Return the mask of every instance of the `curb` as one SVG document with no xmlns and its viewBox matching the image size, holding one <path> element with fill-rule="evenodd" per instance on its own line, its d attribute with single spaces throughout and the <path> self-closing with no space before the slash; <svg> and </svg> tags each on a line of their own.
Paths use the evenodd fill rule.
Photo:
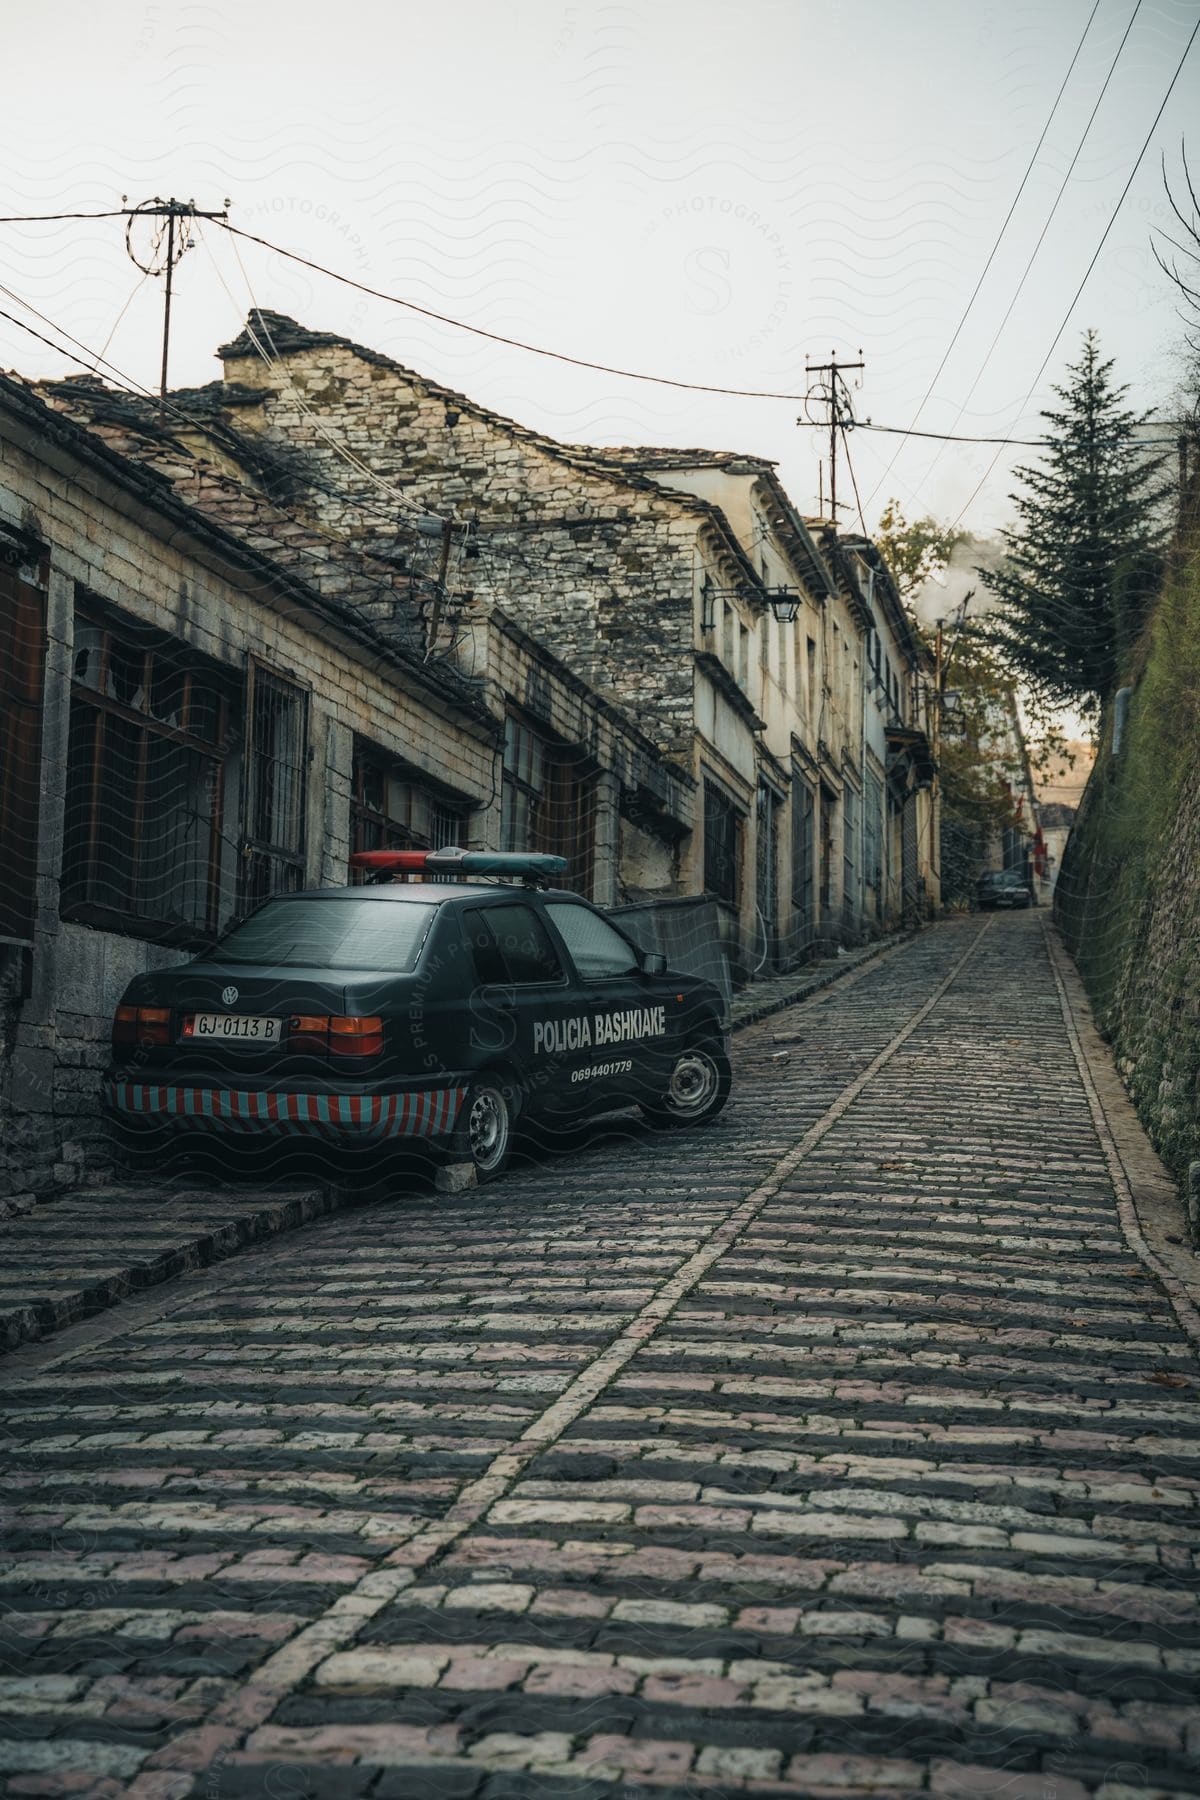
<svg viewBox="0 0 1200 1800">
<path fill-rule="evenodd" d="M 70 1195 L 0 1226 L 0 1354 L 38 1340 L 183 1274 L 203 1269 L 247 1247 L 358 1203 L 346 1190 L 323 1188 L 282 1192 L 239 1204 L 237 1196 L 188 1190 L 166 1195 L 136 1188 L 110 1188 Z M 172 1202 L 200 1208 L 211 1201 L 212 1220 L 164 1245 L 149 1245 L 146 1254 L 111 1249 L 104 1231 L 93 1237 L 87 1228 L 127 1224 L 135 1241 L 139 1228 L 161 1239 L 165 1222 L 169 1226 Z M 24 1282 L 11 1262 L 40 1259 L 43 1265 Z M 64 1255 L 73 1257 L 73 1268 L 64 1267 Z"/>
<path fill-rule="evenodd" d="M 737 1032 L 803 1001 L 847 976 L 864 965 L 909 942 L 919 935 L 922 928 L 893 934 L 852 952 L 808 976 L 798 979 L 796 985 L 785 994 L 765 997 L 755 1005 L 739 1012 L 735 999 L 730 1031 Z"/>
<path fill-rule="evenodd" d="M 1131 1250 L 1157 1278 L 1165 1290 L 1184 1334 L 1200 1344 L 1200 1263 L 1188 1247 L 1188 1226 L 1184 1202 L 1173 1179 L 1158 1157 L 1118 1073 L 1112 1054 L 1100 1035 L 1082 980 L 1055 926 L 1043 920 L 1044 939 L 1067 1030 L 1113 1186 L 1122 1230 Z"/>
</svg>

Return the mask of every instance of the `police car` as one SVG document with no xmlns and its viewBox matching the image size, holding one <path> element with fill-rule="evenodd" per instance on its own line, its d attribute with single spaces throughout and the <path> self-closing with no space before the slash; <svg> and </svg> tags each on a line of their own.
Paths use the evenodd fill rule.
<svg viewBox="0 0 1200 1800">
<path fill-rule="evenodd" d="M 296 1138 L 327 1147 L 341 1164 L 405 1146 L 472 1163 L 480 1180 L 495 1177 L 508 1162 L 518 1125 L 551 1135 L 567 1123 L 635 1105 L 657 1126 L 688 1126 L 712 1119 L 726 1103 L 730 1072 L 719 991 L 707 981 L 668 971 L 664 957 L 643 952 L 604 914 L 571 892 L 549 888 L 568 866 L 561 857 L 439 851 L 366 851 L 351 858 L 370 884 L 294 893 L 271 898 L 193 962 L 135 978 L 117 1009 L 102 1099 L 108 1122 L 126 1159 L 144 1162 L 169 1146 L 218 1146 L 260 1163 L 280 1141 Z"/>
</svg>

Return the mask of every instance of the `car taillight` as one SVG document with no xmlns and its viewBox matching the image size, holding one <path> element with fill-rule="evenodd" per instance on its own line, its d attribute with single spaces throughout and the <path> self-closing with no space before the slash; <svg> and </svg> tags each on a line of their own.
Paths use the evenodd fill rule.
<svg viewBox="0 0 1200 1800">
<path fill-rule="evenodd" d="M 299 1015 L 291 1017 L 289 1029 L 289 1046 L 295 1050 L 316 1053 L 327 1051 L 333 1056 L 369 1056 L 381 1053 L 383 1049 L 382 1019 L 378 1016 Z"/>
<path fill-rule="evenodd" d="M 114 1048 L 131 1048 L 169 1044 L 171 1009 L 122 1005 L 117 1008 L 114 1019 L 112 1039 Z"/>
<path fill-rule="evenodd" d="M 329 1021 L 329 1045 L 331 1056 L 368 1056 L 381 1053 L 383 1048 L 383 1036 L 382 1019 L 377 1016 L 332 1016 Z"/>
<path fill-rule="evenodd" d="M 289 1046 L 294 1050 L 313 1053 L 324 1053 L 328 1048 L 329 1019 L 327 1015 L 295 1015 L 289 1021 Z"/>
</svg>

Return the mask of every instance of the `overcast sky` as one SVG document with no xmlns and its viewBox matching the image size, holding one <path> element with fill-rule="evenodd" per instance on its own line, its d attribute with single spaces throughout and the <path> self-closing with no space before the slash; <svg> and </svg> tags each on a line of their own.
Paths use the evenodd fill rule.
<svg viewBox="0 0 1200 1800">
<path fill-rule="evenodd" d="M 173 193 L 216 208 L 229 196 L 234 223 L 372 286 L 493 331 L 596 361 L 696 383 L 803 393 L 805 359 L 865 358 L 858 417 L 906 428 L 934 379 L 1020 185 L 1092 10 L 1093 0 L 621 0 L 445 0 L 445 4 L 216 0 L 173 6 L 137 0 L 65 1 L 10 17 L 9 148 L 0 182 L 4 214 L 101 207 Z M 1194 47 L 1044 378 L 1035 378 L 1108 223 L 1199 14 L 1197 0 L 1099 0 L 1074 70 L 987 277 L 919 420 L 922 430 L 1029 436 L 1085 325 L 1094 325 L 1141 406 L 1169 410 L 1177 392 L 1181 328 L 1150 250 L 1150 227 L 1168 222 L 1159 155 L 1177 171 L 1184 125 L 1200 117 L 1200 40 Z M 361 341 L 524 422 L 571 441 L 727 446 L 773 457 L 800 508 L 815 512 L 823 436 L 796 424 L 799 404 L 681 392 L 569 367 L 471 337 L 291 264 L 208 226 L 177 270 L 171 372 L 175 386 L 214 378 L 214 347 L 237 332 L 252 302 Z M 158 384 L 162 282 L 142 279 L 126 257 L 121 219 L 0 229 L 4 286 L 54 322 L 51 329 L 6 296 L 0 306 L 54 339 L 65 329 L 141 384 Z M 868 526 L 887 498 L 988 533 L 1006 520 L 1013 459 L 988 447 L 902 441 L 857 430 L 849 449 Z M 0 318 L 0 366 L 58 375 L 76 366 Z M 1131 16 L 1133 24 L 1070 179 L 1062 185 Z"/>
</svg>

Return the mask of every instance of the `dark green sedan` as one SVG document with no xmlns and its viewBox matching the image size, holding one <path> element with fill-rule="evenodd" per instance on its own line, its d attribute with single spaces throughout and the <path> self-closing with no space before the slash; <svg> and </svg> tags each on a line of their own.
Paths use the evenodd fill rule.
<svg viewBox="0 0 1200 1800">
<path fill-rule="evenodd" d="M 262 1168 L 265 1149 L 293 1137 L 325 1146 L 349 1163 L 412 1147 L 473 1164 L 480 1180 L 497 1175 L 508 1162 L 518 1124 L 550 1129 L 635 1104 L 657 1126 L 699 1125 L 719 1113 L 729 1093 L 730 1071 L 719 990 L 700 978 L 668 971 L 664 958 L 641 951 L 602 912 L 572 893 L 540 885 L 566 866 L 560 859 L 444 852 L 372 852 L 357 858 L 377 884 L 297 893 L 271 899 L 187 965 L 136 977 L 117 1010 L 101 1101 L 124 1157 L 138 1162 L 180 1145 L 218 1145 L 233 1158 Z"/>
</svg>

